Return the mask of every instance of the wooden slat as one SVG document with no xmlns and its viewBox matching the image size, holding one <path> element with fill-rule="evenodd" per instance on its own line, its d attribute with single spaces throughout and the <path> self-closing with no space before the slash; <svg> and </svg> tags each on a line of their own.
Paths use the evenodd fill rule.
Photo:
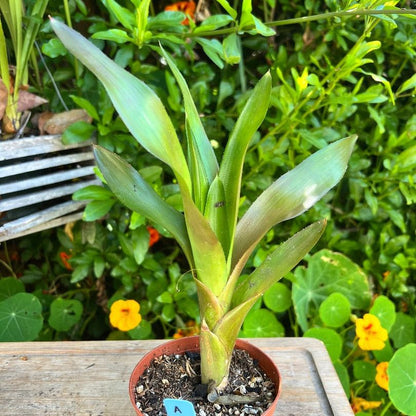
<svg viewBox="0 0 416 416">
<path fill-rule="evenodd" d="M 25 157 L 72 149 L 85 147 L 91 145 L 91 141 L 68 145 L 63 145 L 61 141 L 61 136 L 49 135 L 51 136 L 31 137 L 0 142 L 0 161 L 5 161 Z"/>
<path fill-rule="evenodd" d="M 87 152 L 70 154 L 62 156 L 50 157 L 44 159 L 31 161 L 27 162 L 0 167 L 0 178 L 3 178 L 17 175 L 21 173 L 26 173 L 53 167 L 64 166 L 70 164 L 74 164 L 82 162 L 90 161 L 94 160 L 93 154 L 89 148 Z"/>
<path fill-rule="evenodd" d="M 54 188 L 35 192 L 26 194 L 22 196 L 13 197 L 8 199 L 0 200 L 0 212 L 4 211 L 8 211 L 14 209 L 39 203 L 39 202 L 46 201 L 59 198 L 64 196 L 71 195 L 77 190 L 84 187 L 91 185 L 99 185 L 101 182 L 97 179 L 92 180 L 75 182 L 73 184 L 61 186 Z"/>
<path fill-rule="evenodd" d="M 4 241 L 15 235 L 25 232 L 26 230 L 40 226 L 44 223 L 49 223 L 59 217 L 62 217 L 74 212 L 82 210 L 88 201 L 68 201 L 49 208 L 41 210 L 33 214 L 9 222 L 0 227 L 0 241 Z"/>
<path fill-rule="evenodd" d="M 6 195 L 12 193 L 28 190 L 32 190 L 34 188 L 56 184 L 74 179 L 92 175 L 94 174 L 94 166 L 88 166 L 72 169 L 68 169 L 45 175 L 37 176 L 29 179 L 17 180 L 1 185 L 0 186 L 0 195 Z"/>
<path fill-rule="evenodd" d="M 58 342 L 0 343 L 0 407 L 2 416 L 65 415 L 83 415 L 131 416 L 135 414 L 128 396 L 128 383 L 131 372 L 138 360 L 152 348 L 164 341 L 154 340 L 150 341 L 106 341 Z M 265 338 L 250 340 L 269 355 L 277 364 L 282 376 L 282 392 L 276 408 L 275 416 L 354 416 L 323 343 L 312 338 Z"/>
<path fill-rule="evenodd" d="M 77 221 L 82 219 L 83 215 L 83 212 L 78 212 L 73 214 L 63 216 L 50 221 L 45 222 L 38 225 L 25 230 L 24 231 L 16 232 L 16 230 L 11 230 L 11 232 L 4 235 L 0 235 L 0 242 L 6 241 L 17 238 L 22 237 L 29 234 L 35 233 L 46 230 L 52 228 L 61 226 L 68 223 Z"/>
</svg>

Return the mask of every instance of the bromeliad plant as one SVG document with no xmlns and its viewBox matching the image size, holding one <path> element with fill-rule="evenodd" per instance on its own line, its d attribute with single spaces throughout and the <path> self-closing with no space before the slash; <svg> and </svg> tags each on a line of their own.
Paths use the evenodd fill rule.
<svg viewBox="0 0 416 416">
<path fill-rule="evenodd" d="M 117 155 L 97 146 L 95 152 L 97 163 L 110 189 L 130 209 L 140 213 L 170 232 L 182 248 L 189 262 L 197 288 L 200 307 L 201 325 L 200 342 L 202 383 L 221 389 L 226 385 L 232 351 L 241 326 L 247 313 L 266 290 L 294 267 L 317 242 L 324 230 L 326 221 L 319 221 L 303 229 L 283 243 L 250 275 L 240 277 L 247 260 L 259 241 L 274 225 L 302 214 L 338 183 L 345 171 L 357 136 L 351 136 L 331 144 L 313 154 L 292 170 L 282 176 L 260 195 L 238 222 L 238 212 L 244 159 L 251 140 L 266 115 L 271 93 L 271 77 L 268 72 L 258 82 L 239 117 L 229 138 L 220 165 L 217 160 L 185 81 L 172 59 L 165 51 L 161 50 L 182 91 L 186 118 L 186 156 L 167 112 L 157 95 L 144 83 L 117 65 L 82 36 L 55 19 L 51 19 L 52 27 L 65 46 L 98 77 L 105 87 L 117 111 L 132 134 L 145 149 L 168 165 L 172 170 L 178 182 L 183 203 L 183 212 L 179 212 L 163 200 L 143 179 L 135 169 Z"/>
</svg>

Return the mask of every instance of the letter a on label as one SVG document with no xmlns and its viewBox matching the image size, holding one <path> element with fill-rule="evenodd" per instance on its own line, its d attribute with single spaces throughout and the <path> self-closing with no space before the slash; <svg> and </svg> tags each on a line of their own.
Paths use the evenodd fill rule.
<svg viewBox="0 0 416 416">
<path fill-rule="evenodd" d="M 163 402 L 168 416 L 196 416 L 193 404 L 190 402 L 185 400 L 171 399 L 164 399 Z"/>
</svg>

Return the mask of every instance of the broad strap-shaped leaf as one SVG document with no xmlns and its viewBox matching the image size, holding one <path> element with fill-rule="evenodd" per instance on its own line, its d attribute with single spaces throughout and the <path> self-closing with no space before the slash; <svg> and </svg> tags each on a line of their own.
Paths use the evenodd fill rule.
<svg viewBox="0 0 416 416">
<path fill-rule="evenodd" d="M 193 264 L 191 249 L 183 215 L 165 202 L 141 176 L 135 169 L 119 156 L 99 146 L 95 146 L 94 151 L 95 156 L 98 166 L 111 190 L 122 203 L 132 210 L 139 213 L 165 228 L 171 233 L 181 246 L 191 265 Z"/>
<path fill-rule="evenodd" d="M 172 168 L 181 186 L 191 189 L 191 181 L 184 154 L 171 121 L 162 103 L 154 91 L 143 82 L 119 66 L 81 35 L 56 19 L 51 19 L 51 26 L 66 48 L 97 76 L 104 86 L 122 120 L 133 135 L 143 147 Z"/>
<path fill-rule="evenodd" d="M 205 199 L 208 189 L 218 172 L 218 163 L 213 149 L 204 129 L 197 110 L 186 82 L 172 58 L 162 48 L 162 52 L 181 90 L 184 101 L 184 105 L 186 118 L 186 131 L 188 143 L 188 159 L 190 172 L 193 179 L 193 198 L 198 208 L 202 211 L 205 204 Z"/>
<path fill-rule="evenodd" d="M 254 89 L 242 112 L 239 117 L 226 146 L 220 168 L 219 176 L 223 184 L 227 201 L 225 201 L 228 221 L 229 233 L 232 241 L 237 220 L 241 183 L 242 173 L 245 156 L 250 142 L 253 136 L 263 121 L 269 106 L 271 90 L 271 77 L 270 73 L 266 73 L 260 80 Z"/>
<path fill-rule="evenodd" d="M 225 193 L 223 185 L 218 176 L 217 176 L 212 183 L 208 192 L 204 215 L 208 220 L 214 232 L 218 238 L 224 250 L 226 250 L 230 245 L 230 239 L 228 225 L 227 214 L 225 204 Z"/>
<path fill-rule="evenodd" d="M 303 213 L 311 207 L 339 182 L 344 174 L 357 137 L 356 135 L 337 141 L 314 153 L 293 169 L 282 176 L 264 191 L 253 203 L 239 222 L 237 226 L 233 256 L 233 265 L 237 264 L 242 257 L 247 258 L 261 238 L 275 225 L 281 222 L 295 217 Z"/>
<path fill-rule="evenodd" d="M 235 307 L 252 299 L 257 299 L 257 296 L 261 295 L 271 287 L 275 283 L 288 273 L 310 250 L 317 242 L 321 236 L 326 226 L 326 220 L 322 220 L 312 224 L 300 231 L 280 245 L 268 256 L 261 265 L 239 283 L 232 292 L 232 306 Z M 231 286 L 233 282 L 229 282 Z"/>
<path fill-rule="evenodd" d="M 224 310 L 218 299 L 209 288 L 199 280 L 195 279 L 200 307 L 200 312 L 201 320 L 205 320 L 205 321 L 209 328 L 213 329 L 224 314 Z"/>
<path fill-rule="evenodd" d="M 182 190 L 182 196 L 186 226 L 192 249 L 193 257 L 195 261 L 195 270 L 193 270 L 194 276 L 208 287 L 213 292 L 215 296 L 219 296 L 225 286 L 228 275 L 228 267 L 222 246 L 207 220 L 197 208 L 193 201 L 189 192 Z"/>
</svg>

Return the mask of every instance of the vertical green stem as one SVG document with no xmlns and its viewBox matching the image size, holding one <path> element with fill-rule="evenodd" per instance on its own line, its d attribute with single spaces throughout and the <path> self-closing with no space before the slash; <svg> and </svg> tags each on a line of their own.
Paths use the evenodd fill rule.
<svg viewBox="0 0 416 416">
<path fill-rule="evenodd" d="M 65 16 L 67 24 L 71 29 L 72 27 L 72 23 L 68 0 L 64 0 L 64 6 Z M 73 61 L 74 63 L 74 70 L 77 83 L 79 79 L 79 68 L 78 61 L 75 57 Z"/>
</svg>

